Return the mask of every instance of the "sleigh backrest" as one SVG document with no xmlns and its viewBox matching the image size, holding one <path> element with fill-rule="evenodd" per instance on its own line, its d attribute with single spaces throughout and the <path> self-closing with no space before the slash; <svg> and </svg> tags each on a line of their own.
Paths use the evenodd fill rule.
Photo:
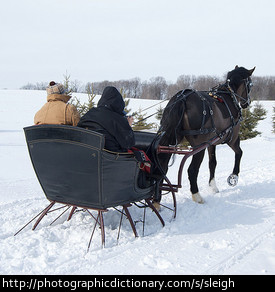
<svg viewBox="0 0 275 292">
<path fill-rule="evenodd" d="M 24 128 L 27 143 L 32 163 L 37 177 L 46 196 L 49 200 L 73 205 L 96 209 L 104 209 L 137 201 L 151 196 L 153 187 L 143 188 L 138 187 L 138 178 L 140 170 L 137 162 L 133 156 L 128 154 L 115 153 L 111 153 L 104 150 L 104 135 L 82 128 L 63 125 L 38 125 Z"/>
</svg>

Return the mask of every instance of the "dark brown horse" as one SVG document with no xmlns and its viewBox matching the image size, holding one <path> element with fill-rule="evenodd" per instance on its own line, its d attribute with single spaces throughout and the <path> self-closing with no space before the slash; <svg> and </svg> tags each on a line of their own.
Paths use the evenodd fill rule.
<svg viewBox="0 0 275 292">
<path fill-rule="evenodd" d="M 209 180 L 209 184 L 215 192 L 218 192 L 215 181 L 215 169 L 217 164 L 215 151 L 217 144 L 226 143 L 232 148 L 235 153 L 235 162 L 232 174 L 228 178 L 229 185 L 234 186 L 238 183 L 238 176 L 240 169 L 240 162 L 242 155 L 242 151 L 240 147 L 239 129 L 242 118 L 241 109 L 248 107 L 251 101 L 249 94 L 252 87 L 251 76 L 255 68 L 248 70 L 242 67 L 237 67 L 228 73 L 226 82 L 213 88 L 209 91 L 184 90 L 179 92 L 171 98 L 164 111 L 159 132 L 160 138 L 160 145 L 178 145 L 185 137 L 193 148 L 199 147 L 202 143 L 210 141 L 213 137 L 220 137 L 219 141 L 208 147 L 210 176 Z M 188 170 L 188 176 L 190 183 L 190 189 L 192 194 L 192 198 L 195 202 L 202 203 L 204 202 L 199 192 L 197 180 L 199 169 L 205 153 L 205 149 L 194 155 Z M 159 154 L 159 168 L 161 174 L 165 175 L 168 169 L 168 165 L 171 154 Z"/>
</svg>

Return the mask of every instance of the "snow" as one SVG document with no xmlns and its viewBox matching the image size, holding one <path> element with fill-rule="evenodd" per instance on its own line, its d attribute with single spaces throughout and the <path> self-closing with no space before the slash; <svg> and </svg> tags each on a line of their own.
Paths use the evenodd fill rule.
<svg viewBox="0 0 275 292">
<path fill-rule="evenodd" d="M 274 194 L 275 184 L 275 137 L 272 131 L 272 109 L 275 105 L 275 101 L 265 101 L 260 103 L 268 110 L 267 118 L 259 123 L 258 130 L 262 132 L 261 136 L 242 142 L 243 155 L 238 185 L 232 189 L 226 181 L 233 168 L 234 152 L 226 145 L 217 146 L 217 161 L 216 182 L 220 192 L 213 194 L 208 186 L 208 166 L 207 155 L 202 164 L 198 179 L 200 192 L 205 200 L 205 204 L 196 204 L 191 199 L 186 171 L 189 163 L 185 165 L 183 173 L 183 186 L 177 194 L 177 216 L 174 220 L 169 210 L 160 211 L 167 224 L 163 228 L 153 212 L 147 211 L 145 229 L 143 237 L 141 222 L 136 225 L 140 237 L 135 238 L 128 222 L 124 219 L 118 243 L 117 236 L 120 214 L 112 209 L 104 215 L 106 238 L 106 248 L 101 248 L 100 229 L 96 230 L 91 246 L 87 253 L 87 247 L 94 223 L 87 212 L 77 212 L 70 221 L 66 221 L 68 214 L 60 217 L 53 225 L 48 225 L 58 216 L 53 214 L 43 219 L 35 231 L 28 226 L 15 237 L 14 233 L 49 204 L 45 197 L 33 171 L 23 133 L 23 127 L 32 125 L 35 112 L 44 104 L 46 97 L 45 91 L 1 90 L 0 95 L 0 255 L 1 260 L 0 274 L 91 274 L 95 275 L 102 274 L 131 275 L 144 274 L 166 275 L 203 274 L 215 275 L 230 274 L 275 274 L 275 198 Z M 129 108 L 146 107 L 160 101 L 131 100 Z M 178 156 L 174 164 L 170 167 L 168 176 L 172 181 L 176 181 L 178 166 L 182 157 Z M 142 219 L 143 210 L 133 206 L 129 209 L 134 219 Z M 78 94 L 79 98 L 85 99 L 85 95 Z M 154 109 L 149 109 L 147 114 L 153 113 Z M 168 194 L 163 200 L 171 200 Z"/>
</svg>

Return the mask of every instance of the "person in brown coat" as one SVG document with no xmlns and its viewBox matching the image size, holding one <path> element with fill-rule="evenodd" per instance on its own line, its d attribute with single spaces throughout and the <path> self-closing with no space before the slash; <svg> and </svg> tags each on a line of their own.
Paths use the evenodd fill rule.
<svg viewBox="0 0 275 292">
<path fill-rule="evenodd" d="M 79 123 L 80 116 L 75 106 L 67 103 L 71 96 L 65 94 L 64 88 L 62 84 L 51 81 L 46 89 L 47 93 L 47 103 L 43 105 L 43 107 L 35 114 L 34 121 L 34 125 L 47 124 L 61 124 L 75 126 Z"/>
</svg>

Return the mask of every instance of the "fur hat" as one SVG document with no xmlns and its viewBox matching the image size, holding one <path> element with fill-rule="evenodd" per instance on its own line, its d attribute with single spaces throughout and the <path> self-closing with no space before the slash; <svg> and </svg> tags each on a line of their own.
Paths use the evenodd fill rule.
<svg viewBox="0 0 275 292">
<path fill-rule="evenodd" d="M 47 93 L 47 95 L 54 94 L 64 94 L 65 92 L 65 90 L 62 84 L 60 83 L 56 83 L 53 81 L 51 81 L 47 87 L 46 89 Z"/>
</svg>

